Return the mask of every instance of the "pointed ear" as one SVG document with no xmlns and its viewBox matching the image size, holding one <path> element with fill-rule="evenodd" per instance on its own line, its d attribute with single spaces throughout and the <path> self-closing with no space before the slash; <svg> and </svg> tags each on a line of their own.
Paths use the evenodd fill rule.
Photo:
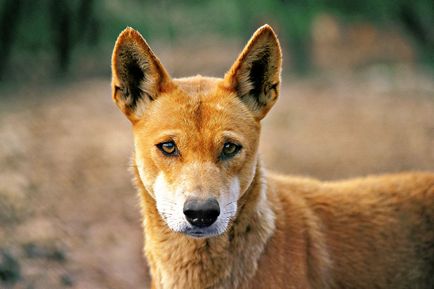
<svg viewBox="0 0 434 289">
<path fill-rule="evenodd" d="M 268 25 L 264 25 L 257 30 L 251 38 L 229 71 L 225 74 L 225 85 L 231 89 L 235 90 L 238 96 L 247 106 L 252 112 L 257 120 L 262 119 L 267 113 L 276 101 L 279 93 L 281 67 L 282 59 L 280 44 L 272 28 Z"/>
<path fill-rule="evenodd" d="M 112 88 L 113 98 L 120 110 L 133 122 L 137 121 L 140 117 L 148 104 L 162 93 L 170 89 L 173 85 L 169 75 L 161 64 L 139 32 L 131 28 L 126 28 L 119 36 L 115 44 L 112 59 Z"/>
</svg>

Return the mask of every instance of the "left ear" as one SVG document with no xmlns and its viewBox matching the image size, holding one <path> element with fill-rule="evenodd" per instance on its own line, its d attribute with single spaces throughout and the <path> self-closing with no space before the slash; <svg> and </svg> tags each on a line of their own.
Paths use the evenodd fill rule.
<svg viewBox="0 0 434 289">
<path fill-rule="evenodd" d="M 252 112 L 257 120 L 262 119 L 271 108 L 278 98 L 279 92 L 282 57 L 280 45 L 276 35 L 273 30 L 269 25 L 264 25 L 255 32 L 235 62 L 225 76 L 225 86 L 235 90 L 238 96 L 247 106 Z"/>
<path fill-rule="evenodd" d="M 119 36 L 115 44 L 112 57 L 112 83 L 113 99 L 122 112 L 134 123 L 141 117 L 151 102 L 157 98 L 163 92 L 173 88 L 173 84 L 169 75 L 165 69 L 139 32 L 131 28 L 126 28 Z"/>
</svg>

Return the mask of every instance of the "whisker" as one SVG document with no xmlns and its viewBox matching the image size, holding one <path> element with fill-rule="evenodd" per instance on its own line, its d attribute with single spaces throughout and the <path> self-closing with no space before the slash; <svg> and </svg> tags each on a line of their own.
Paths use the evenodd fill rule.
<svg viewBox="0 0 434 289">
<path fill-rule="evenodd" d="M 238 201 L 233 201 L 228 203 L 223 207 L 226 207 L 232 204 L 237 202 Z"/>
<path fill-rule="evenodd" d="M 176 205 L 176 202 L 173 201 L 167 198 L 162 198 L 161 200 L 162 202 L 171 204 Z"/>
<path fill-rule="evenodd" d="M 231 212 L 226 212 L 222 215 L 227 215 L 232 214 L 237 212 L 235 211 L 229 211 Z"/>
</svg>

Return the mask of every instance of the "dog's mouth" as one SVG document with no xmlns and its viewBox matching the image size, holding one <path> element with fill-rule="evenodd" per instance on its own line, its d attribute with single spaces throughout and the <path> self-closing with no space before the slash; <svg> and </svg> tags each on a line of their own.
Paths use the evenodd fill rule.
<svg viewBox="0 0 434 289">
<path fill-rule="evenodd" d="M 220 232 L 216 229 L 211 227 L 207 228 L 202 228 L 193 227 L 189 228 L 186 228 L 180 232 L 182 233 L 189 236 L 197 238 L 206 238 L 216 236 L 221 234 L 223 232 Z"/>
</svg>

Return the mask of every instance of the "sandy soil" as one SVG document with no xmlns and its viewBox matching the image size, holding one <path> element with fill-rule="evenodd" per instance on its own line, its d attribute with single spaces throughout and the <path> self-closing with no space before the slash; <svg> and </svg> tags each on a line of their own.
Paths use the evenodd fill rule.
<svg viewBox="0 0 434 289">
<path fill-rule="evenodd" d="M 0 111 L 0 288 L 35 289 L 79 288 L 84 289 L 113 288 L 147 288 L 147 270 L 142 254 L 142 237 L 138 201 L 128 170 L 132 141 L 129 123 L 111 102 L 109 79 L 94 79 L 60 85 L 1 90 Z M 285 173 L 308 175 L 324 179 L 335 179 L 367 174 L 408 170 L 434 170 L 434 82 L 431 76 L 406 68 L 393 72 L 377 67 L 360 73 L 356 76 L 324 76 L 306 80 L 285 79 L 280 101 L 264 121 L 260 152 L 267 167 Z"/>
</svg>

